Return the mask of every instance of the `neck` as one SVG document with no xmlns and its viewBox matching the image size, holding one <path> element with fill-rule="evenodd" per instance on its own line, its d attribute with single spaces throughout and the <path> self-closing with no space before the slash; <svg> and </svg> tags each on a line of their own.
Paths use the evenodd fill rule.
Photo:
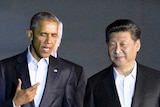
<svg viewBox="0 0 160 107">
<path fill-rule="evenodd" d="M 123 66 L 115 66 L 116 69 L 118 73 L 122 75 L 127 76 L 131 73 L 133 69 L 135 64 L 134 63 L 126 66 L 121 67 Z"/>
</svg>

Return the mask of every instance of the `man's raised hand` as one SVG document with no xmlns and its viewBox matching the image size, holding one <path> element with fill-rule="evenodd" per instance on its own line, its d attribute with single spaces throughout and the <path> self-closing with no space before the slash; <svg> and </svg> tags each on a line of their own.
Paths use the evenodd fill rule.
<svg viewBox="0 0 160 107">
<path fill-rule="evenodd" d="M 18 107 L 27 103 L 31 102 L 34 98 L 36 94 L 37 89 L 40 84 L 38 83 L 37 83 L 30 87 L 24 90 L 21 89 L 22 82 L 21 79 L 18 79 L 18 83 L 15 95 L 13 99 L 14 103 L 15 103 L 16 107 Z"/>
</svg>

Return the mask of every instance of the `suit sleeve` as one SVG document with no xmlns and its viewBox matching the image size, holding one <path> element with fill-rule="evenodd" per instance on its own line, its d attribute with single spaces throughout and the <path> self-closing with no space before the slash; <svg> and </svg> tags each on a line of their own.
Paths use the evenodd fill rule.
<svg viewBox="0 0 160 107">
<path fill-rule="evenodd" d="M 65 104 L 64 104 L 65 106 L 63 107 L 83 107 L 84 94 L 85 92 L 86 82 L 85 73 L 83 72 L 83 68 L 81 67 L 76 68 L 72 69 L 72 71 L 69 77 L 69 79 L 66 85 L 65 96 L 65 102 L 64 100 Z"/>
<path fill-rule="evenodd" d="M 0 107 L 13 107 L 12 99 L 6 100 L 6 96 L 5 95 L 6 91 L 5 84 L 5 73 L 1 60 L 0 63 Z"/>
<path fill-rule="evenodd" d="M 76 102 L 78 106 L 76 107 L 83 107 L 83 103 L 85 91 L 86 83 L 85 73 L 82 71 L 84 70 L 82 70 L 78 78 L 78 81 L 76 91 Z"/>
<path fill-rule="evenodd" d="M 89 79 L 88 79 L 85 93 L 84 102 L 84 107 L 97 107 L 95 105 L 93 92 L 93 88 Z"/>
</svg>

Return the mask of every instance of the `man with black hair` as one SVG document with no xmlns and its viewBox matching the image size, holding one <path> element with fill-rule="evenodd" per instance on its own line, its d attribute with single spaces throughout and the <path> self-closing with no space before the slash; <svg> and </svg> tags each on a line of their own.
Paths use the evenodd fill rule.
<svg viewBox="0 0 160 107">
<path fill-rule="evenodd" d="M 140 49 L 141 45 L 140 41 L 140 37 L 141 33 L 139 28 L 133 21 L 126 19 L 121 19 L 115 21 L 109 25 L 106 29 L 106 41 L 108 45 L 108 52 L 110 59 L 112 63 L 110 66 L 98 73 L 88 79 L 85 97 L 84 102 L 84 107 L 160 107 L 160 71 L 155 70 L 138 63 L 136 60 L 137 53 Z"/>
</svg>

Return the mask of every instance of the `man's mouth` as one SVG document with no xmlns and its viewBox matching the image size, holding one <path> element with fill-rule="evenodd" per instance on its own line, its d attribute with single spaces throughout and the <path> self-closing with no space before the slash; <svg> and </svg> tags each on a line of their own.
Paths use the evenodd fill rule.
<svg viewBox="0 0 160 107">
<path fill-rule="evenodd" d="M 43 49 L 45 52 L 49 52 L 51 49 L 52 48 L 47 47 L 43 47 Z"/>
</svg>

